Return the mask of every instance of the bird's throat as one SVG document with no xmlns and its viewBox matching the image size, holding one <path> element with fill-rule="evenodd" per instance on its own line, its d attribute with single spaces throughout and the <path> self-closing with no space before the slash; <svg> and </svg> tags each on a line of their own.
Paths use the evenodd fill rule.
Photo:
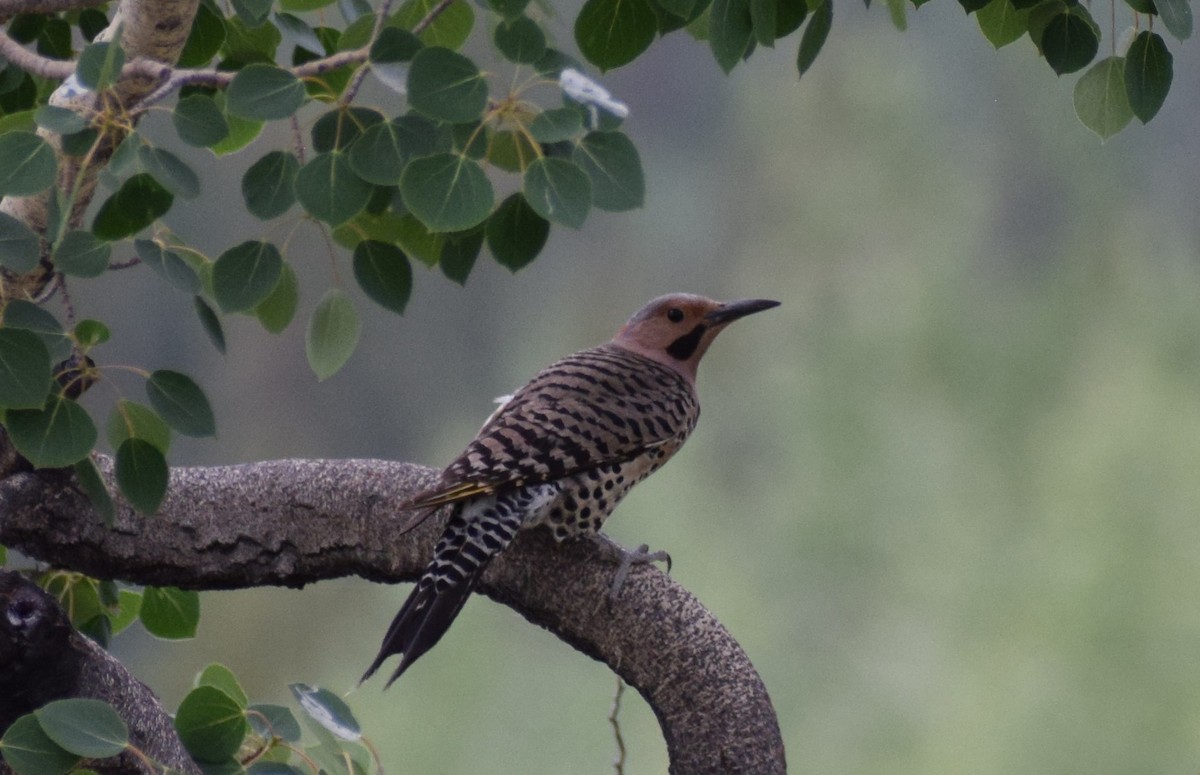
<svg viewBox="0 0 1200 775">
<path fill-rule="evenodd" d="M 686 361 L 692 358 L 700 344 L 707 329 L 705 324 L 699 323 L 690 332 L 677 338 L 667 347 L 666 352 L 674 359 L 678 361 Z"/>
</svg>

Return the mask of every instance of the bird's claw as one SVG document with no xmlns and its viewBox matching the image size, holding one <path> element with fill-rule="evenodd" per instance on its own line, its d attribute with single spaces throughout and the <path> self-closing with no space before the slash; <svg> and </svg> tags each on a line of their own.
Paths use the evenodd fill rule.
<svg viewBox="0 0 1200 775">
<path fill-rule="evenodd" d="M 643 544 L 633 550 L 626 549 L 605 535 L 599 534 L 600 545 L 610 557 L 617 563 L 618 567 L 608 596 L 610 604 L 615 603 L 618 599 L 629 574 L 634 565 L 665 562 L 667 567 L 665 572 L 670 573 L 672 566 L 672 558 L 668 552 L 661 550 L 650 552 L 648 544 Z"/>
</svg>

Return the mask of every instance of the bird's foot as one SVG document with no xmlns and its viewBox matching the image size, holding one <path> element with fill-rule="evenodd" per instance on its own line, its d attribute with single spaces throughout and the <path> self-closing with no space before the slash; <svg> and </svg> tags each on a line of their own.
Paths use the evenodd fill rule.
<svg viewBox="0 0 1200 775">
<path fill-rule="evenodd" d="M 597 544 L 606 557 L 616 563 L 618 567 L 609 594 L 609 604 L 615 603 L 626 580 L 631 570 L 634 565 L 662 562 L 666 563 L 666 573 L 670 573 L 672 565 L 671 557 L 668 552 L 662 550 L 651 552 L 648 545 L 644 544 L 633 550 L 626 549 L 609 537 L 601 533 L 596 535 Z"/>
</svg>

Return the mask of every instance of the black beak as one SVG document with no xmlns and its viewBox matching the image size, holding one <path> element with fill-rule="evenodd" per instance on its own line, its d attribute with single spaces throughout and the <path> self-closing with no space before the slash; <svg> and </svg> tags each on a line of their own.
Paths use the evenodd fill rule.
<svg viewBox="0 0 1200 775">
<path fill-rule="evenodd" d="M 705 315 L 705 321 L 711 325 L 723 325 L 748 315 L 779 306 L 781 302 L 765 299 L 748 299 L 723 303 L 721 306 Z"/>
</svg>

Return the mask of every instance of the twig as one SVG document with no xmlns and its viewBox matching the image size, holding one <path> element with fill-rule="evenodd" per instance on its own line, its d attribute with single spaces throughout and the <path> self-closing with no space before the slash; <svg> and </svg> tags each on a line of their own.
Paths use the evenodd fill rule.
<svg viewBox="0 0 1200 775">
<path fill-rule="evenodd" d="M 60 294 L 64 308 L 64 312 L 68 325 L 73 326 L 76 319 L 74 306 L 67 288 L 65 275 L 60 272 L 56 274 L 54 283 Z"/>
<path fill-rule="evenodd" d="M 298 160 L 301 165 L 305 165 L 305 147 L 300 125 L 299 120 L 294 113 L 291 117 L 291 126 L 293 137 L 295 152 Z"/>
<path fill-rule="evenodd" d="M 153 63 L 158 67 L 164 80 L 161 85 L 130 109 L 133 114 L 140 114 L 175 91 L 186 85 L 202 85 L 220 88 L 228 85 L 236 75 L 237 71 L 220 71 L 213 69 L 173 69 L 160 63 Z M 365 61 L 369 54 L 369 45 L 357 49 L 340 52 L 290 68 L 290 72 L 297 77 L 302 79 L 322 74 L 336 68 Z M 123 77 L 130 74 L 130 66 L 126 65 L 122 72 Z M 147 60 L 136 60 L 134 65 Z"/>
<path fill-rule="evenodd" d="M 0 29 L 0 54 L 11 63 L 24 70 L 38 76 L 54 80 L 64 80 L 75 72 L 75 63 L 71 61 L 54 60 L 29 51 L 11 37 L 4 31 Z"/>
<path fill-rule="evenodd" d="M 368 43 L 369 48 L 378 38 L 387 20 L 393 0 L 384 0 L 378 9 L 371 36 Z M 361 66 L 355 73 L 345 93 L 344 104 L 352 103 L 365 78 L 369 68 Z"/>
<path fill-rule="evenodd" d="M 626 685 L 622 678 L 618 675 L 616 689 L 608 718 L 613 729 L 615 741 L 617 746 L 617 755 L 613 762 L 613 766 L 617 775 L 623 775 L 626 756 L 626 749 L 618 717 L 621 699 Z"/>
<path fill-rule="evenodd" d="M 411 31 L 415 35 L 419 35 L 427 29 L 455 0 L 441 0 L 438 4 L 432 8 L 426 16 L 415 25 Z"/>
</svg>

